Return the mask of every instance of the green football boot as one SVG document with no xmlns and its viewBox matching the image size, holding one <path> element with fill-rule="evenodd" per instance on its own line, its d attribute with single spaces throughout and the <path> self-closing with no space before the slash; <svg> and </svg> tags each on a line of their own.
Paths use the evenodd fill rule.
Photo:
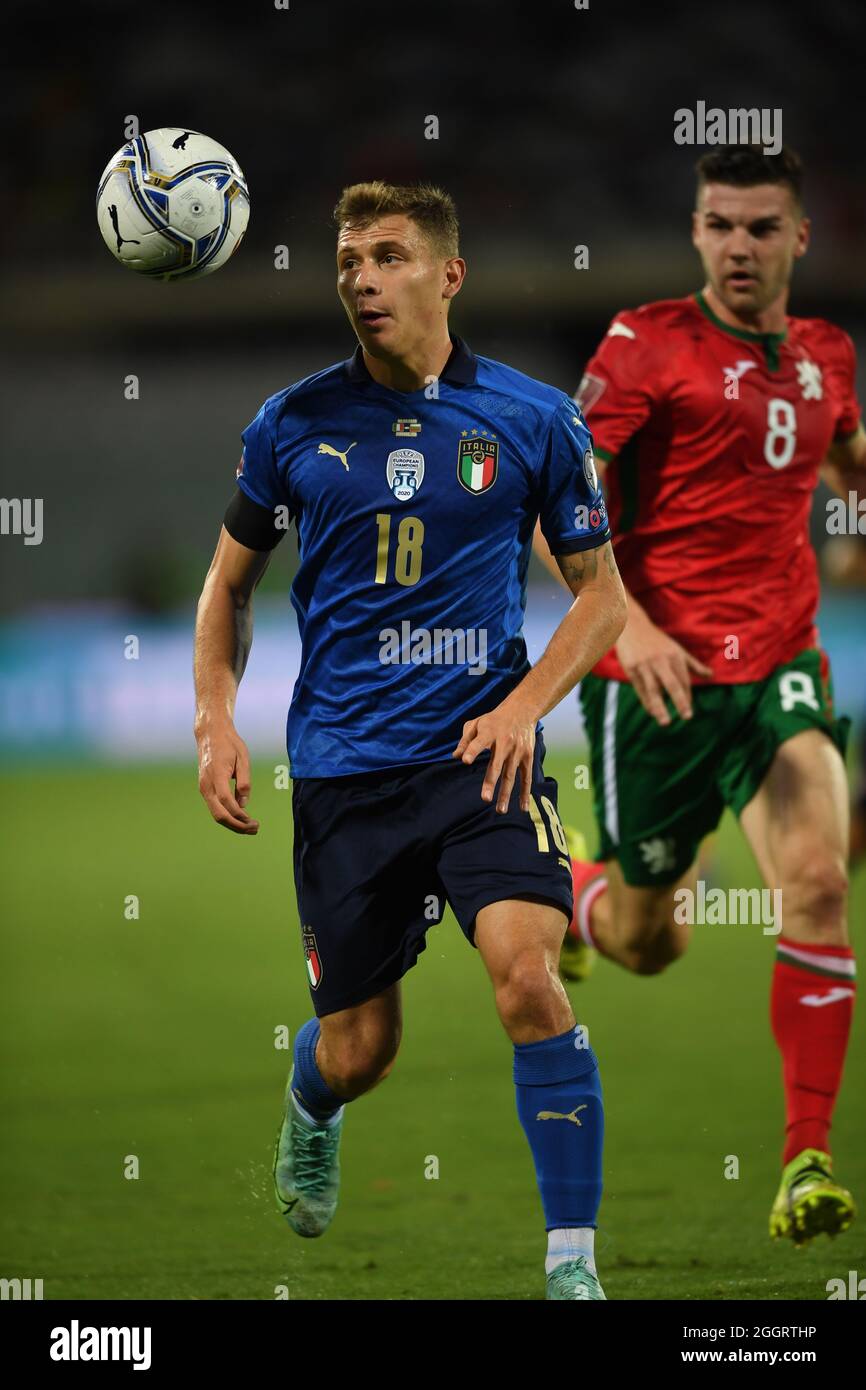
<svg viewBox="0 0 866 1390">
<path fill-rule="evenodd" d="M 606 1297 L 597 1277 L 588 1266 L 585 1255 L 560 1263 L 547 1277 L 546 1300 L 581 1300 L 606 1301 Z"/>
<path fill-rule="evenodd" d="M 344 1115 L 329 1125 L 311 1125 L 299 1112 L 292 1099 L 293 1067 L 286 1092 L 284 1117 L 276 1142 L 273 1171 L 274 1186 L 278 1207 L 293 1230 L 302 1237 L 313 1238 L 323 1234 L 332 1220 L 337 1204 L 339 1189 L 339 1147 Z"/>
<path fill-rule="evenodd" d="M 856 1207 L 852 1195 L 832 1177 L 832 1159 L 828 1153 L 815 1149 L 804 1149 L 785 1166 L 779 1190 L 770 1214 L 769 1229 L 772 1239 L 788 1238 L 800 1247 L 822 1233 L 832 1237 L 849 1229 L 856 1215 Z"/>
<path fill-rule="evenodd" d="M 562 944 L 560 959 L 560 974 L 565 982 L 582 982 L 589 976 L 596 962 L 597 951 L 586 944 L 575 930 L 573 917 Z M 588 879 L 602 871 L 601 866 L 590 865 L 586 842 L 582 834 L 568 825 L 562 825 L 572 863 L 572 874 L 576 914 L 579 895 Z"/>
</svg>

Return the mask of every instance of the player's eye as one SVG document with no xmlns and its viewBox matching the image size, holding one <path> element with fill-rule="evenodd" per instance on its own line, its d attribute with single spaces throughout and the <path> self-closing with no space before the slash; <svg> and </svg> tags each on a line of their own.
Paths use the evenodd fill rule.
<svg viewBox="0 0 866 1390">
<path fill-rule="evenodd" d="M 386 262 L 390 260 L 393 261 L 399 261 L 401 258 L 394 253 L 387 253 L 382 259 Z"/>
</svg>

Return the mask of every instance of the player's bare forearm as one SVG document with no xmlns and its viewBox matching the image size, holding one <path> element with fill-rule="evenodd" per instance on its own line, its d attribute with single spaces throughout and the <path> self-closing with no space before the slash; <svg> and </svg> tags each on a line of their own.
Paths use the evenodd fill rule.
<svg viewBox="0 0 866 1390">
<path fill-rule="evenodd" d="M 253 631 L 252 600 L 242 601 L 211 572 L 206 580 L 197 609 L 194 658 L 194 673 L 196 696 L 196 727 L 223 719 L 233 721 L 237 690 L 248 660 Z"/>
<path fill-rule="evenodd" d="M 269 554 L 252 551 L 238 544 L 223 530 L 199 602 L 196 622 L 194 668 L 196 697 L 195 732 L 199 758 L 199 789 L 215 821 L 239 834 L 256 834 L 259 825 L 243 809 L 250 797 L 251 785 L 248 749 L 234 727 L 234 712 L 237 690 L 249 656 L 253 629 L 252 594 L 267 565 Z"/>
<path fill-rule="evenodd" d="M 625 626 L 627 615 L 626 596 L 614 557 L 611 543 L 607 542 L 600 547 L 557 558 L 558 567 L 574 598 L 574 602 L 553 634 L 542 657 L 506 700 L 525 711 L 528 718 L 536 720 L 555 707 L 614 644 Z"/>
<path fill-rule="evenodd" d="M 533 549 L 535 554 L 554 579 L 571 592 L 571 584 L 564 574 L 559 562 L 550 549 L 538 523 L 537 523 L 533 540 Z M 645 610 L 635 597 L 623 586 L 628 605 L 627 626 L 651 622 Z"/>
</svg>

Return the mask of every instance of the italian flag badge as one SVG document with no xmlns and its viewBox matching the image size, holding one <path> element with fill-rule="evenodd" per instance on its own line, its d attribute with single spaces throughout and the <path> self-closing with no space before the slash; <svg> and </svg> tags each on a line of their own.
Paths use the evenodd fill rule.
<svg viewBox="0 0 866 1390">
<path fill-rule="evenodd" d="M 305 928 L 303 935 L 304 952 L 311 988 L 316 989 L 321 981 L 323 970 L 316 940 L 315 934 Z"/>
<path fill-rule="evenodd" d="M 458 462 L 457 469 L 459 482 L 467 491 L 477 494 L 487 491 L 496 481 L 498 470 L 498 441 L 484 437 L 474 437 L 459 440 L 458 449 Z"/>
</svg>

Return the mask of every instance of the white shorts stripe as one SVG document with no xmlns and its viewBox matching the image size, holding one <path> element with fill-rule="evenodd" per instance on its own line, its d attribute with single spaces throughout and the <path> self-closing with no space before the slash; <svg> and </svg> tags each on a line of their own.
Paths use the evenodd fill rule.
<svg viewBox="0 0 866 1390">
<path fill-rule="evenodd" d="M 616 721 L 620 683 L 615 680 L 609 680 L 606 693 L 603 734 L 603 771 L 604 785 L 605 827 L 613 844 L 619 844 L 618 805 L 616 779 Z"/>
</svg>

